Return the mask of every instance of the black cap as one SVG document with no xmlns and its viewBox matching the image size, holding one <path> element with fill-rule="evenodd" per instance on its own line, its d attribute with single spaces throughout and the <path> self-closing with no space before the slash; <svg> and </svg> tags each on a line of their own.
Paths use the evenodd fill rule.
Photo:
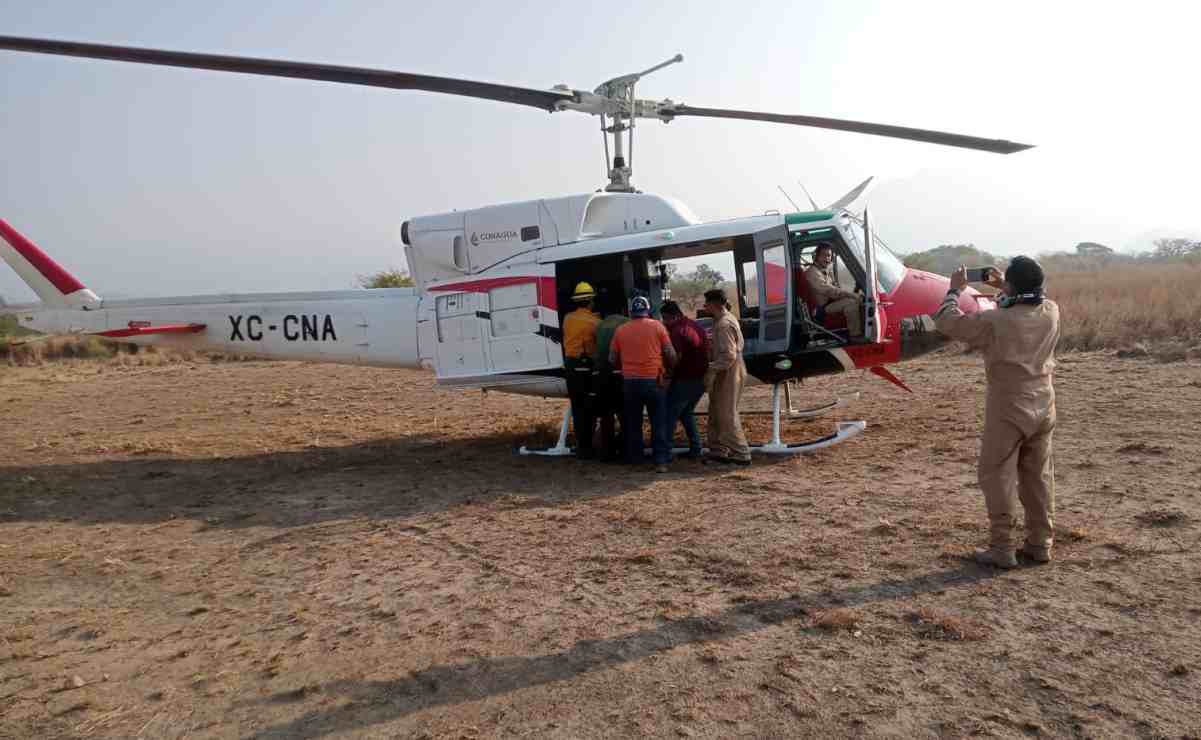
<svg viewBox="0 0 1201 740">
<path fill-rule="evenodd" d="M 1044 282 L 1044 272 L 1038 262 L 1031 258 L 1024 256 L 1018 256 L 1011 261 L 1005 273 L 1005 281 L 1009 283 L 1015 291 L 1022 294 L 1036 292 L 1042 289 Z"/>
</svg>

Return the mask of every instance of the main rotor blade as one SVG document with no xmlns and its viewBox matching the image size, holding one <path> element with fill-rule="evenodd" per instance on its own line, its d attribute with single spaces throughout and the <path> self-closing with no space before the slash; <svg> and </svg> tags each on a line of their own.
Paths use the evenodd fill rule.
<svg viewBox="0 0 1201 740">
<path fill-rule="evenodd" d="M 662 112 L 667 116 L 691 116 L 753 120 L 862 133 L 1007 154 L 1023 151 L 1033 146 L 1004 140 L 990 139 L 936 131 L 898 126 L 829 118 L 710 108 L 701 108 L 684 105 L 677 105 Z"/>
<path fill-rule="evenodd" d="M 487 99 L 529 106 L 553 112 L 557 102 L 576 99 L 572 93 L 536 89 L 450 78 L 373 69 L 311 63 L 106 45 L 55 40 L 5 36 L 0 36 L 0 49 L 229 72 L 304 79 L 398 89 L 410 89 Z"/>
</svg>

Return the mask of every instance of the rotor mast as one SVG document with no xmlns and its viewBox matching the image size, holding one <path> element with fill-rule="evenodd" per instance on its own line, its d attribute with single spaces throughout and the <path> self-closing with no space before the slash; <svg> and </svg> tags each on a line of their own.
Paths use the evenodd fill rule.
<svg viewBox="0 0 1201 740">
<path fill-rule="evenodd" d="M 601 84 L 591 94 L 575 91 L 580 99 L 578 103 L 565 101 L 559 104 L 559 110 L 569 109 L 593 113 L 600 117 L 606 167 L 609 181 L 604 189 L 609 192 L 635 192 L 631 183 L 632 169 L 633 138 L 636 118 L 641 117 L 660 117 L 656 110 L 663 103 L 652 101 L 639 101 L 635 96 L 635 85 L 642 77 L 683 60 L 683 54 L 679 54 L 641 72 L 616 77 Z M 609 136 L 613 139 L 612 160 L 609 159 Z M 555 89 L 570 90 L 565 84 Z"/>
</svg>

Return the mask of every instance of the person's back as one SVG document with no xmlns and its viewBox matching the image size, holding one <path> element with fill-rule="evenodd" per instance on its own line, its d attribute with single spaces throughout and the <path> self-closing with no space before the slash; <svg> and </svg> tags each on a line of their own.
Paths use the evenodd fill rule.
<svg viewBox="0 0 1201 740">
<path fill-rule="evenodd" d="M 672 343 L 678 354 L 678 360 L 672 375 L 677 379 L 703 379 L 708 369 L 709 361 L 709 342 L 704 328 L 697 322 L 681 315 L 668 328 Z"/>
<path fill-rule="evenodd" d="M 1051 385 L 1055 365 L 1054 352 L 1059 334 L 1059 310 L 1057 304 L 1045 298 L 1039 305 L 1019 305 L 983 313 L 982 320 L 991 326 L 991 337 L 984 349 L 984 356 L 986 375 L 990 387 L 1035 391 Z"/>
<path fill-rule="evenodd" d="M 610 371 L 608 358 L 609 352 L 612 340 L 618 328 L 629 321 L 627 317 L 619 313 L 613 313 L 606 316 L 596 327 L 596 349 L 594 355 L 594 367 L 601 371 Z"/>
<path fill-rule="evenodd" d="M 565 357 L 581 359 L 592 355 L 595 350 L 597 328 L 601 321 L 600 316 L 593 312 L 590 305 L 581 305 L 575 310 L 567 314 L 563 321 L 563 348 Z"/>
<path fill-rule="evenodd" d="M 635 317 L 617 328 L 612 341 L 611 349 L 620 355 L 621 367 L 616 369 L 622 373 L 625 379 L 659 379 L 663 372 L 663 343 L 671 344 L 666 329 L 659 321 L 649 317 Z"/>
<path fill-rule="evenodd" d="M 623 425 L 626 448 L 626 462 L 633 464 L 641 462 L 643 457 L 642 422 L 644 408 L 650 414 L 652 432 L 653 456 L 657 472 L 667 472 L 671 456 L 670 442 L 667 436 L 667 420 L 666 395 L 662 382 L 666 369 L 675 363 L 676 355 L 664 324 L 650 317 L 650 302 L 645 296 L 635 296 L 630 305 L 632 319 L 618 328 L 612 340 L 610 351 L 611 362 L 619 365 L 623 378 Z"/>
</svg>

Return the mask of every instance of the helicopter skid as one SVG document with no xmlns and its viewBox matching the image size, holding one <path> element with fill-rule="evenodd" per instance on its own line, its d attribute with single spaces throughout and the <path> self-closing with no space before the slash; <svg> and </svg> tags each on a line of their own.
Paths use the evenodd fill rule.
<svg viewBox="0 0 1201 740">
<path fill-rule="evenodd" d="M 537 450 L 532 450 L 523 445 L 518 449 L 518 454 L 525 456 L 535 455 L 538 456 L 561 457 L 570 456 L 574 454 L 573 450 L 566 443 L 569 426 L 571 419 L 571 407 L 569 403 L 563 414 L 561 422 L 560 432 L 557 444 L 553 447 L 547 449 Z"/>
<path fill-rule="evenodd" d="M 771 454 L 795 454 L 813 451 L 834 445 L 858 435 L 866 429 L 866 421 L 838 422 L 834 433 L 809 442 L 801 443 L 784 443 L 780 437 L 782 416 L 781 391 L 782 383 L 778 383 L 773 386 L 773 419 L 772 440 L 766 444 L 752 447 L 752 452 Z M 841 398 L 831 404 L 822 407 L 795 413 L 812 415 L 814 416 L 842 404 Z M 792 416 L 794 412 L 789 408 L 787 413 Z M 853 398 L 858 399 L 857 392 Z M 784 386 L 786 392 L 788 387 Z"/>
<path fill-rule="evenodd" d="M 866 430 L 866 421 L 837 422 L 834 433 L 808 442 L 786 443 L 780 439 L 781 416 L 786 414 L 793 418 L 804 418 L 819 415 L 859 398 L 858 392 L 848 400 L 841 399 L 819 406 L 803 410 L 782 409 L 781 398 L 781 383 L 773 386 L 773 439 L 766 444 L 750 446 L 751 452 L 778 455 L 810 452 L 829 447 L 859 435 Z M 558 442 L 554 447 L 543 449 L 531 449 L 525 446 L 519 447 L 518 454 L 525 456 L 565 457 L 574 455 L 574 450 L 566 444 L 567 435 L 571 417 L 571 409 L 569 404 L 563 414 Z M 689 452 L 688 448 L 673 448 L 673 454 L 683 454 Z M 643 454 L 651 454 L 649 448 Z"/>
<path fill-rule="evenodd" d="M 834 433 L 809 442 L 797 443 L 784 443 L 777 438 L 766 444 L 751 447 L 752 453 L 777 454 L 793 454 L 810 452 L 837 444 L 856 436 L 865 431 L 867 425 L 864 420 L 846 422 L 838 422 Z"/>
<path fill-rule="evenodd" d="M 814 418 L 825 414 L 842 407 L 847 406 L 860 399 L 860 393 L 856 392 L 846 398 L 838 397 L 826 403 L 804 409 L 793 409 L 787 398 L 787 388 L 785 392 L 787 408 L 781 408 L 780 412 L 782 416 L 792 419 Z M 776 413 L 772 410 L 753 410 L 741 411 L 741 416 L 751 416 L 768 415 Z M 695 415 L 707 415 L 707 412 L 703 413 L 699 412 Z"/>
</svg>

